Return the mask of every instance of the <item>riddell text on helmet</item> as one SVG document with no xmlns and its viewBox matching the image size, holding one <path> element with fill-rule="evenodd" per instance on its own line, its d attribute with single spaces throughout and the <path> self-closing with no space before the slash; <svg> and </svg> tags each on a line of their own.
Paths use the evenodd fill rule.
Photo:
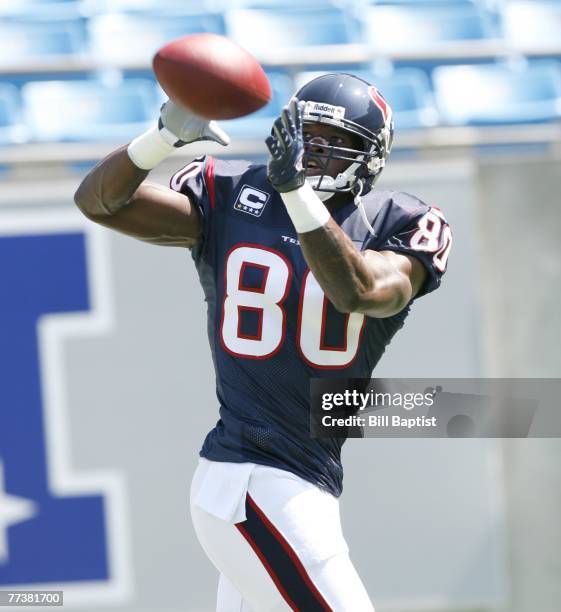
<svg viewBox="0 0 561 612">
<path fill-rule="evenodd" d="M 339 119 L 344 117 L 346 111 L 345 107 L 332 105 L 327 104 L 313 101 L 308 101 L 304 109 L 304 115 L 311 113 L 320 113 L 328 115 L 331 117 Z"/>
</svg>

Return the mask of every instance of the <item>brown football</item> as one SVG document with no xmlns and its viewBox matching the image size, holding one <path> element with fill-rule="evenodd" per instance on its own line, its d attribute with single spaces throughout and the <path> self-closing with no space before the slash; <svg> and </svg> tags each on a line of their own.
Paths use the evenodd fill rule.
<svg viewBox="0 0 561 612">
<path fill-rule="evenodd" d="M 229 39 L 215 34 L 203 33 L 186 36 L 173 40 L 160 49 L 153 58 L 153 67 L 156 78 L 167 95 L 176 103 L 203 117 L 210 119 L 229 119 L 244 116 L 254 112 L 267 104 L 271 99 L 271 88 L 265 72 L 255 58 L 244 49 Z"/>
</svg>

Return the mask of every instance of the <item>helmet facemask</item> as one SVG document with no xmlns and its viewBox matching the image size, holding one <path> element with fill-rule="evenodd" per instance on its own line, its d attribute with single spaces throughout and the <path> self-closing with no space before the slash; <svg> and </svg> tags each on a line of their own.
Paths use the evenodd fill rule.
<svg viewBox="0 0 561 612">
<path fill-rule="evenodd" d="M 304 112 L 304 124 L 326 124 L 338 128 L 343 132 L 360 138 L 363 147 L 359 149 L 323 144 L 317 145 L 322 152 L 313 151 L 314 143 L 306 142 L 302 163 L 306 171 L 309 167 L 310 162 L 320 169 L 320 173 L 314 176 L 307 177 L 306 180 L 317 193 L 318 197 L 324 201 L 330 198 L 335 193 L 367 193 L 384 167 L 387 154 L 386 143 L 390 139 L 384 134 L 377 135 L 348 120 L 321 116 L 320 114 L 311 114 Z M 347 168 L 334 178 L 327 173 L 331 160 L 341 160 L 350 162 Z"/>
</svg>

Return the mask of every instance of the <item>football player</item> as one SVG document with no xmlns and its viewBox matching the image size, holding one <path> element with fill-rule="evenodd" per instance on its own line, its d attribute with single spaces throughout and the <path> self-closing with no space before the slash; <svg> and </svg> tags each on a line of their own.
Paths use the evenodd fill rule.
<svg viewBox="0 0 561 612">
<path fill-rule="evenodd" d="M 194 528 L 206 554 L 220 572 L 217 611 L 325 610 L 363 612 L 374 610 L 370 599 L 352 564 L 340 526 L 338 499 L 342 491 L 341 438 L 311 439 L 309 431 L 309 385 L 311 377 L 338 376 L 368 378 L 393 336 L 402 326 L 413 301 L 439 286 L 451 246 L 451 232 L 441 212 L 407 193 L 372 190 L 392 147 L 393 127 L 391 108 L 374 86 L 350 74 L 326 74 L 302 86 L 278 118 L 266 143 L 270 153 L 267 165 L 201 157 L 174 174 L 169 188 L 145 181 L 149 172 L 177 147 L 199 140 L 214 140 L 226 146 L 228 138 L 216 123 L 202 119 L 168 101 L 162 108 L 158 125 L 101 161 L 84 179 L 75 196 L 78 207 L 93 221 L 151 243 L 189 247 L 207 300 L 209 339 L 215 367 L 220 418 L 204 442 L 191 488 L 191 511 Z"/>
</svg>

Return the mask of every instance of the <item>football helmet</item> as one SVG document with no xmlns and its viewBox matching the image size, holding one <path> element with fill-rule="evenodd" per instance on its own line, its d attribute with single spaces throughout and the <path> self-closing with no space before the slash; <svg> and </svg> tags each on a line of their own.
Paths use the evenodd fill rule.
<svg viewBox="0 0 561 612">
<path fill-rule="evenodd" d="M 306 179 L 312 186 L 320 198 L 324 201 L 337 192 L 350 192 L 356 197 L 367 193 L 372 187 L 383 169 L 393 141 L 393 129 L 392 111 L 389 105 L 375 87 L 366 81 L 353 75 L 344 73 L 329 73 L 315 78 L 300 88 L 294 95 L 298 100 L 305 102 L 303 113 L 304 131 L 308 123 L 328 124 L 359 138 L 362 145 L 360 149 L 347 148 L 325 144 L 315 148 L 310 142 L 305 143 L 303 164 L 306 169 L 311 160 L 324 171 Z M 334 178 L 325 173 L 331 159 L 348 160 L 349 164 L 345 171 Z"/>
</svg>

